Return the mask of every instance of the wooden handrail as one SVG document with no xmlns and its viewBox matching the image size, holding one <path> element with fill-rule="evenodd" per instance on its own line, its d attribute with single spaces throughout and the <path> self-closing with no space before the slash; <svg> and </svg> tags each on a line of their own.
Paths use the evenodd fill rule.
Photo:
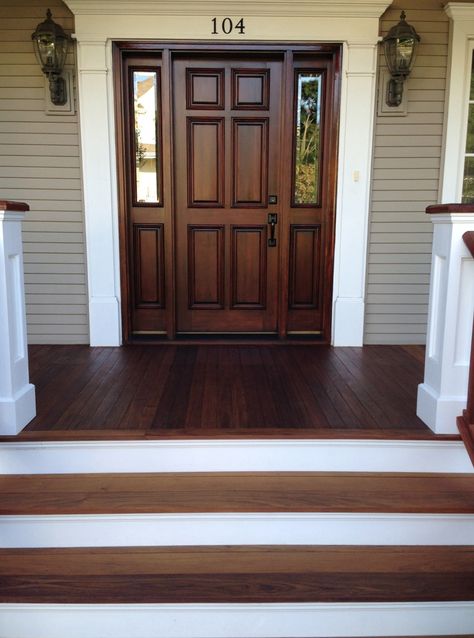
<svg viewBox="0 0 474 638">
<path fill-rule="evenodd" d="M 468 384 L 467 407 L 462 416 L 458 417 L 457 422 L 458 428 L 467 450 L 473 464 L 474 464 L 474 321 L 473 323 L 473 333 L 471 345 L 470 367 Z M 468 231 L 463 234 L 464 241 L 474 259 L 474 231 Z"/>
</svg>

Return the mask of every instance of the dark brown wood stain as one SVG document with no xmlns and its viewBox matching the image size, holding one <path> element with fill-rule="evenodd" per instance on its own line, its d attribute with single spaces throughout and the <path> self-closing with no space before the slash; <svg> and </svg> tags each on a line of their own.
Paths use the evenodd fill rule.
<svg viewBox="0 0 474 638">
<path fill-rule="evenodd" d="M 431 438 L 433 433 L 416 417 L 416 390 L 423 377 L 422 348 L 415 346 L 366 346 L 362 348 L 333 348 L 328 346 L 244 345 L 227 343 L 220 345 L 140 345 L 118 348 L 90 348 L 86 346 L 30 346 L 30 375 L 37 391 L 37 416 L 18 437 L 25 438 L 40 436 L 108 438 L 115 435 L 124 438 L 278 436 L 290 437 Z"/>
</svg>

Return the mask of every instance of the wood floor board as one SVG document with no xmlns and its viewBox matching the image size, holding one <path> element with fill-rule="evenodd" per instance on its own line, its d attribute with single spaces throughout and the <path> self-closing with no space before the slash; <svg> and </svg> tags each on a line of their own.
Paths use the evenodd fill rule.
<svg viewBox="0 0 474 638">
<path fill-rule="evenodd" d="M 124 548 L 105 548 L 0 550 L 0 602 L 110 603 L 281 602 L 382 602 L 474 600 L 474 547 L 291 547 L 262 547 Z"/>
<path fill-rule="evenodd" d="M 474 475 L 450 474 L 327 473 L 208 473 L 37 475 L 0 475 L 0 515 L 59 514 L 165 513 L 268 512 L 301 512 L 459 514 L 474 514 Z"/>
<path fill-rule="evenodd" d="M 420 347 L 414 346 L 367 346 L 363 348 L 337 348 L 309 345 L 303 348 L 290 345 L 226 344 L 217 345 L 140 345 L 117 348 L 90 348 L 86 346 L 30 346 L 31 381 L 35 384 L 38 401 L 38 414 L 19 437 L 71 431 L 81 438 L 81 432 L 117 431 L 117 436 L 129 437 L 129 432 L 137 431 L 137 436 L 194 436 L 199 431 L 205 436 L 259 436 L 288 435 L 292 430 L 316 437 L 326 430 L 343 432 L 343 437 L 363 431 L 373 432 L 375 436 L 397 437 L 401 431 L 408 436 L 430 435 L 428 429 L 416 416 L 416 393 L 423 376 L 423 364 Z"/>
</svg>

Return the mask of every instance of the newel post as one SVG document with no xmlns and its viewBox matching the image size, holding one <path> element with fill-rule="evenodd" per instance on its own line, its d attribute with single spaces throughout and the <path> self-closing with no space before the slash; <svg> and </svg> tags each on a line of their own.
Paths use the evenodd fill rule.
<svg viewBox="0 0 474 638">
<path fill-rule="evenodd" d="M 36 413 L 35 396 L 35 388 L 29 381 L 26 322 L 24 291 L 23 260 L 21 230 L 21 224 L 26 212 L 29 208 L 27 204 L 15 202 L 0 201 L 0 435 L 14 435 L 21 431 L 26 424 L 33 419 Z"/>
<path fill-rule="evenodd" d="M 457 433 L 456 419 L 466 407 L 472 332 L 472 321 L 474 306 L 474 261 L 463 240 L 463 233 L 474 229 L 474 205 L 452 204 L 428 206 L 427 211 L 431 216 L 434 228 L 427 341 L 426 348 L 424 382 L 418 386 L 417 414 L 435 433 Z"/>
</svg>

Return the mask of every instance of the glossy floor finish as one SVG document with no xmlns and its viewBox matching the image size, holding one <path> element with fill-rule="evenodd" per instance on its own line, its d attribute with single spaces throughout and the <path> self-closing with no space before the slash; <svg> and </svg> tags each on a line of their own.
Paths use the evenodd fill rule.
<svg viewBox="0 0 474 638">
<path fill-rule="evenodd" d="M 424 352 L 420 346 L 367 346 L 363 348 L 335 348 L 317 345 L 204 345 L 133 346 L 118 348 L 90 348 L 86 346 L 30 346 L 30 375 L 37 391 L 37 416 L 19 436 L 23 438 L 65 436 L 138 438 L 161 437 L 335 437 L 430 438 L 432 433 L 415 415 L 417 385 L 422 381 Z"/>
</svg>

